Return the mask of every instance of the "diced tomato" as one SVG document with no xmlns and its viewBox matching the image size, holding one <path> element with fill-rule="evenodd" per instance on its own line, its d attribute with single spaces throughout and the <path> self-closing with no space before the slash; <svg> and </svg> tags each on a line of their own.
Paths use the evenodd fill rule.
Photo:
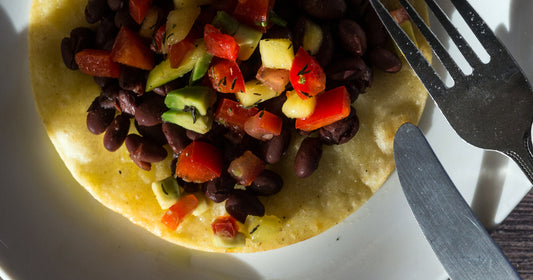
<svg viewBox="0 0 533 280">
<path fill-rule="evenodd" d="M 251 117 L 255 115 L 259 110 L 255 107 L 247 108 L 242 107 L 239 103 L 229 99 L 223 98 L 219 103 L 216 111 L 214 116 L 214 120 L 229 128 L 235 131 L 244 131 L 244 125 L 247 120 Z"/>
<path fill-rule="evenodd" d="M 230 60 L 236 60 L 239 52 L 239 46 L 233 37 L 229 35 L 223 33 L 215 27 L 210 24 L 206 24 L 204 27 L 204 39 L 207 52 L 217 57 Z"/>
<path fill-rule="evenodd" d="M 237 5 L 235 9 L 233 14 L 235 18 L 242 22 L 259 30 L 264 33 L 265 33 L 268 28 L 269 24 L 269 20 L 268 16 L 274 5 L 275 0 L 240 0 Z"/>
<path fill-rule="evenodd" d="M 150 49 L 155 52 L 161 53 L 163 45 L 163 40 L 165 36 L 166 30 L 166 23 L 165 23 L 156 31 L 154 35 L 152 45 L 151 43 Z"/>
<path fill-rule="evenodd" d="M 93 76 L 103 77 L 118 78 L 120 70 L 120 65 L 111 59 L 111 54 L 109 51 L 101 50 L 90 49 L 86 49 L 79 52 L 75 54 L 75 60 L 78 66 L 80 71 L 86 74 Z"/>
<path fill-rule="evenodd" d="M 176 176 L 177 176 L 188 182 L 203 183 L 221 176 L 223 163 L 221 153 L 217 147 L 207 143 L 198 141 L 194 141 L 186 147 L 181 153 L 178 158 L 176 166 Z"/>
<path fill-rule="evenodd" d="M 341 86 L 326 92 L 316 97 L 317 99 L 315 110 L 311 116 L 303 119 L 296 119 L 295 128 L 306 131 L 311 131 L 330 124 L 348 116 L 350 112 L 350 97 L 348 92 L 344 86 Z"/>
<path fill-rule="evenodd" d="M 245 92 L 245 84 L 243 76 L 241 71 L 239 67 L 235 61 L 228 60 L 224 59 L 218 59 L 213 63 L 208 72 L 209 77 L 213 88 L 219 92 L 224 93 L 230 93 Z"/>
<path fill-rule="evenodd" d="M 168 209 L 162 217 L 161 222 L 165 225 L 171 230 L 176 230 L 179 225 L 184 219 L 188 215 L 196 208 L 198 204 L 198 200 L 195 195 L 191 194 L 184 197 L 177 202 Z"/>
<path fill-rule="evenodd" d="M 266 164 L 263 160 L 260 159 L 251 152 L 247 150 L 239 157 L 233 160 L 228 167 L 228 171 L 231 176 L 236 180 L 238 184 L 245 186 L 249 186 L 265 168 Z"/>
<path fill-rule="evenodd" d="M 235 237 L 238 232 L 239 227 L 235 218 L 234 218 L 230 216 L 221 216 L 217 218 L 216 218 L 211 225 L 214 234 L 221 237 L 226 238 L 231 238 Z"/>
<path fill-rule="evenodd" d="M 150 50 L 143 42 L 139 35 L 136 33 L 123 26 L 120 30 L 115 40 L 111 54 L 113 61 L 126 65 L 146 70 L 151 70 L 154 66 L 154 56 Z"/>
<path fill-rule="evenodd" d="M 152 3 L 152 0 L 129 0 L 129 12 L 131 17 L 139 24 L 141 24 L 145 18 L 146 14 Z"/>
<path fill-rule="evenodd" d="M 313 96 L 317 95 L 325 90 L 326 76 L 322 68 L 314 58 L 310 55 L 301 47 L 300 47 L 294 58 L 290 73 L 290 80 L 294 89 L 303 100 Z"/>
<path fill-rule="evenodd" d="M 265 141 L 271 139 L 275 136 L 280 135 L 282 129 L 282 125 L 283 121 L 280 117 L 267 111 L 263 110 L 251 117 L 245 122 L 244 127 L 245 132 L 256 139 Z"/>
<path fill-rule="evenodd" d="M 170 46 L 169 50 L 168 55 L 170 62 L 171 67 L 174 68 L 178 68 L 186 54 L 191 50 L 194 49 L 194 45 L 189 41 L 186 39 L 183 40 Z"/>
<path fill-rule="evenodd" d="M 269 87 L 275 91 L 279 93 L 285 91 L 286 86 L 289 82 L 289 70 L 283 69 L 278 69 L 268 68 L 261 66 L 256 75 L 256 78 L 260 81 L 265 85 Z"/>
<path fill-rule="evenodd" d="M 395 19 L 396 22 L 401 25 L 402 24 L 406 21 L 410 20 L 409 14 L 407 12 L 404 8 L 399 8 L 390 12 L 391 16 Z"/>
</svg>

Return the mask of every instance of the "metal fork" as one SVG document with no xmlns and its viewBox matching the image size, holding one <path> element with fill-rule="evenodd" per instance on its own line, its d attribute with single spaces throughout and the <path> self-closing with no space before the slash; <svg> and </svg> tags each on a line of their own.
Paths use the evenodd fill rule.
<svg viewBox="0 0 533 280">
<path fill-rule="evenodd" d="M 410 3 L 406 0 L 398 0 L 409 15 L 412 22 L 416 25 L 454 81 L 454 85 L 448 88 L 419 50 L 397 23 L 379 0 L 369 0 L 382 22 L 437 105 L 458 135 L 471 144 L 480 148 L 499 151 L 510 157 L 518 164 L 529 180 L 533 183 L 533 162 L 531 136 L 531 126 L 533 119 L 533 91 L 523 72 L 510 54 L 479 15 L 466 0 L 450 0 L 491 58 L 487 64 L 483 63 L 440 7 L 432 0 L 425 0 L 429 8 L 447 32 L 474 71 L 469 75 L 465 75 L 445 48 Z"/>
</svg>

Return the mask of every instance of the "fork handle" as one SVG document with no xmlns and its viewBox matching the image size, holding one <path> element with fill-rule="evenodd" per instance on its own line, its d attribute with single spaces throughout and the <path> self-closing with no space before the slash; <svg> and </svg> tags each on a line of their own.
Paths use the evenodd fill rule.
<svg viewBox="0 0 533 280">
<path fill-rule="evenodd" d="M 529 131 L 522 144 L 522 145 L 516 147 L 515 149 L 504 152 L 504 153 L 515 161 L 533 185 L 533 156 L 531 134 Z"/>
</svg>

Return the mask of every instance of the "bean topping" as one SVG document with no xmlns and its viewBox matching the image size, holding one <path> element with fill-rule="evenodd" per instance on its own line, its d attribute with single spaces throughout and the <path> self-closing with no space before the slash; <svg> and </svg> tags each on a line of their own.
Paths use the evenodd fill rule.
<svg viewBox="0 0 533 280">
<path fill-rule="evenodd" d="M 220 177 L 207 182 L 205 184 L 206 189 L 205 192 L 206 197 L 217 203 L 221 202 L 227 199 L 234 191 L 234 187 L 236 183 L 235 179 L 233 179 L 228 173 L 223 173 Z"/>
<path fill-rule="evenodd" d="M 354 137 L 357 132 L 359 128 L 359 121 L 354 107 L 351 108 L 349 116 L 343 119 L 323 127 L 319 129 L 320 139 L 323 143 L 328 145 L 341 144 L 345 143 Z"/>
<path fill-rule="evenodd" d="M 120 114 L 114 119 L 106 130 L 103 140 L 105 148 L 110 151 L 114 151 L 118 149 L 123 143 L 128 133 L 130 125 L 130 120 L 128 116 L 124 114 Z"/>
<path fill-rule="evenodd" d="M 239 190 L 235 190 L 233 194 L 230 195 L 225 204 L 226 211 L 237 220 L 244 224 L 248 215 L 259 216 L 264 216 L 265 212 L 265 208 L 259 199 L 255 196 L 245 191 Z"/>
<path fill-rule="evenodd" d="M 386 72 L 393 73 L 397 72 L 402 68 L 402 63 L 400 59 L 394 54 L 390 51 L 384 48 L 372 49 L 368 54 L 368 57 L 371 63 L 378 68 Z"/>
<path fill-rule="evenodd" d="M 252 183 L 248 188 L 253 193 L 257 195 L 266 196 L 272 195 L 278 193 L 281 189 L 283 185 L 283 181 L 280 175 L 275 172 L 271 170 L 265 169 Z"/>
<path fill-rule="evenodd" d="M 97 97 L 93 102 L 89 108 L 86 121 L 87 126 L 90 132 L 97 135 L 103 133 L 112 122 L 115 114 L 115 110 L 113 109 L 105 108 L 101 106 L 100 101 L 101 97 Z"/>
<path fill-rule="evenodd" d="M 303 178 L 310 176 L 318 167 L 320 159 L 322 155 L 322 144 L 319 138 L 306 137 L 302 142 L 296 155 L 294 166 L 295 172 L 298 177 Z"/>
<path fill-rule="evenodd" d="M 135 118 L 140 125 L 149 126 L 157 125 L 162 122 L 161 117 L 162 113 L 168 110 L 164 103 L 164 98 L 156 94 L 145 94 L 141 100 L 140 99 L 139 104 L 135 109 Z"/>
<path fill-rule="evenodd" d="M 290 143 L 291 137 L 291 131 L 287 130 L 282 130 L 281 134 L 277 136 L 274 136 L 271 140 L 267 141 L 261 141 L 259 149 L 259 154 L 263 160 L 270 164 L 278 163 L 285 154 L 288 147 Z"/>
<path fill-rule="evenodd" d="M 366 34 L 356 21 L 348 19 L 344 19 L 339 22 L 338 29 L 338 34 L 341 42 L 344 48 L 353 54 L 358 55 L 362 55 L 366 52 L 367 44 Z"/>
<path fill-rule="evenodd" d="M 107 10 L 107 4 L 106 0 L 89 0 L 87 5 L 85 9 L 85 17 L 86 21 L 90 24 L 93 24 L 99 21 L 105 14 Z"/>
<path fill-rule="evenodd" d="M 185 133 L 185 129 L 180 126 L 171 123 L 163 122 L 162 126 L 162 130 L 164 134 L 169 145 L 172 149 L 175 154 L 180 154 L 183 150 L 191 141 L 186 137 Z"/>
<path fill-rule="evenodd" d="M 346 10 L 346 4 L 345 0 L 300 0 L 299 3 L 302 9 L 308 14 L 314 17 L 321 19 L 337 19 L 342 17 Z"/>
</svg>

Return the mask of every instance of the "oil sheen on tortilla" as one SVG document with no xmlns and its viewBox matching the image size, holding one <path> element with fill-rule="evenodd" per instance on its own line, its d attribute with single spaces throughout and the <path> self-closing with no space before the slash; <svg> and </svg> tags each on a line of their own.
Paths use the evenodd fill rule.
<svg viewBox="0 0 533 280">
<path fill-rule="evenodd" d="M 151 172 L 143 171 L 132 162 L 124 145 L 116 152 L 108 152 L 102 144 L 102 135 L 96 136 L 91 134 L 86 127 L 86 110 L 100 91 L 92 78 L 77 71 L 67 70 L 61 59 L 60 42 L 74 27 L 87 26 L 84 17 L 84 10 L 87 0 L 34 0 L 31 9 L 29 32 L 29 58 L 32 84 L 36 105 L 50 139 L 67 167 L 75 178 L 90 194 L 104 205 L 126 217 L 134 223 L 171 242 L 184 246 L 206 251 L 251 252 L 262 251 L 286 246 L 312 237 L 339 223 L 360 207 L 380 188 L 394 168 L 392 144 L 396 129 L 404 122 L 418 123 L 426 101 L 427 93 L 406 63 L 399 73 L 387 74 L 376 70 L 373 86 L 354 103 L 360 120 L 360 131 L 349 143 L 336 146 L 324 146 L 323 156 L 318 169 L 313 175 L 305 179 L 299 179 L 294 175 L 293 166 L 294 158 L 301 139 L 294 137 L 286 158 L 273 168 L 283 176 L 284 186 L 281 192 L 271 197 L 261 198 L 267 214 L 279 217 L 284 222 L 280 232 L 269 241 L 254 243 L 247 239 L 246 246 L 229 250 L 213 246 L 211 224 L 216 217 L 225 213 L 224 203 L 216 204 L 209 201 L 210 208 L 200 216 L 190 216 L 181 224 L 176 232 L 169 231 L 160 221 L 164 212 L 158 204 L 151 189 L 151 182 L 170 176 L 169 160 L 153 165 Z M 425 15 L 427 10 L 417 1 L 418 8 Z M 429 53 L 429 46 L 423 45 L 425 53 Z"/>
</svg>

